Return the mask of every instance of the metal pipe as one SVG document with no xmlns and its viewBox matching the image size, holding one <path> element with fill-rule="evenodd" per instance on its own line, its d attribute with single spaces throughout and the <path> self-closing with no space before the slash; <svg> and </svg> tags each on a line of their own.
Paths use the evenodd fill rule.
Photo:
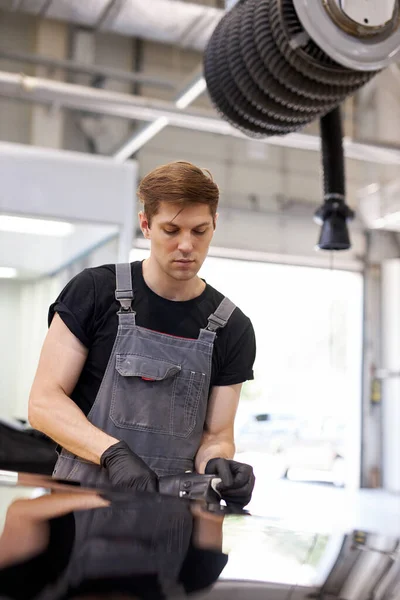
<svg viewBox="0 0 400 600">
<path fill-rule="evenodd" d="M 100 15 L 94 27 L 94 30 L 97 31 L 101 30 L 106 22 L 113 19 L 120 8 L 120 0 L 110 0 Z"/>
<path fill-rule="evenodd" d="M 36 65 L 78 73 L 96 76 L 102 76 L 113 80 L 130 82 L 131 83 L 139 83 L 152 86 L 168 88 L 174 90 L 176 86 L 172 82 L 161 77 L 146 75 L 136 72 L 129 72 L 122 70 L 107 67 L 81 63 L 65 59 L 58 59 L 32 54 L 13 52 L 0 48 L 0 58 L 8 60 L 27 64 Z"/>
<path fill-rule="evenodd" d="M 122 162 L 135 155 L 137 151 L 161 131 L 170 123 L 164 115 L 151 123 L 145 125 L 137 131 L 128 139 L 113 153 L 115 160 Z M 186 108 L 206 90 L 206 83 L 202 74 L 202 67 L 196 69 L 188 81 L 183 86 L 181 90 L 174 100 L 174 104 L 180 111 Z"/>
<path fill-rule="evenodd" d="M 173 126 L 181 127 L 215 133 L 228 134 L 234 131 L 230 125 L 217 117 L 213 111 L 198 109 L 194 109 L 190 112 L 179 109 L 174 103 L 150 98 L 73 84 L 12 73 L 0 72 L 0 95 L 60 107 L 137 120 L 152 121 L 160 117 L 166 117 Z"/>
<path fill-rule="evenodd" d="M 48 11 L 50 8 L 53 2 L 53 0 L 45 0 L 44 4 L 43 5 L 38 14 L 39 18 L 46 18 Z"/>
<path fill-rule="evenodd" d="M 16 5 L 17 9 L 39 17 L 45 13 L 46 18 L 58 20 L 96 30 L 107 31 L 131 37 L 139 37 L 145 40 L 173 44 L 202 52 L 206 45 L 212 33 L 223 14 L 223 10 L 196 2 L 184 0 L 152 0 L 148 2 L 141 0 L 116 0 L 112 2 L 108 0 L 35 0 L 27 0 Z M 10 10 L 9 1 L 0 0 L 1 7 L 5 10 Z"/>
<path fill-rule="evenodd" d="M 193 109 L 189 112 L 178 109 L 173 103 L 98 89 L 62 82 L 36 78 L 14 73 L 0 72 L 0 95 L 32 102 L 36 102 L 45 104 L 129 119 L 140 119 L 146 121 L 152 121 L 163 116 L 168 118 L 170 125 L 204 132 L 228 135 L 242 139 L 249 139 L 228 123 L 215 116 L 215 112 L 209 110 Z M 400 165 L 400 149 L 357 142 L 345 137 L 344 142 L 344 151 L 347 158 L 368 162 L 396 165 Z M 319 136 L 297 133 L 279 137 L 270 137 L 258 142 L 271 145 L 313 151 L 320 151 L 320 141 Z"/>
</svg>

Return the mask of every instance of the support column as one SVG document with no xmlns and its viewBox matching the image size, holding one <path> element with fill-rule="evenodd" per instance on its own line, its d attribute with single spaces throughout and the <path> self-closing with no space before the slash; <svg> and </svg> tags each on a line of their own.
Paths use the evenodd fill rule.
<svg viewBox="0 0 400 600">
<path fill-rule="evenodd" d="M 382 388 L 383 394 L 383 434 L 382 438 L 383 448 L 383 487 L 390 492 L 400 493 L 400 362 L 400 258 L 384 261 L 382 272 L 382 350 L 383 384 Z"/>
<path fill-rule="evenodd" d="M 399 84 L 398 80 L 390 69 L 386 69 L 375 78 L 376 82 L 375 100 L 376 120 L 376 129 L 371 139 L 377 141 L 378 144 L 398 145 L 400 133 L 400 101 Z M 380 182 L 383 184 L 399 178 L 398 168 L 392 165 L 381 165 L 379 169 L 380 177 Z"/>
<path fill-rule="evenodd" d="M 364 272 L 363 327 L 363 351 L 362 416 L 361 455 L 361 488 L 376 488 L 382 486 L 382 442 L 381 438 L 382 432 L 381 382 L 377 377 L 376 369 L 381 365 L 381 349 L 380 345 L 381 335 L 381 270 L 380 265 L 371 261 L 371 232 L 366 232 L 367 246 L 366 264 Z"/>
<path fill-rule="evenodd" d="M 64 121 L 64 116 L 63 111 L 56 105 L 50 107 L 37 105 L 32 108 L 31 133 L 31 143 L 38 146 L 58 149 L 63 147 Z M 35 51 L 37 54 L 60 59 L 65 59 L 67 55 L 68 33 L 68 25 L 58 22 L 44 19 L 38 21 L 36 35 Z M 64 76 L 62 72 L 56 70 L 50 74 L 47 67 L 38 66 L 35 70 L 35 75 L 39 77 L 62 80 Z"/>
<path fill-rule="evenodd" d="M 92 113 L 76 112 L 68 116 L 67 123 L 73 123 L 72 131 L 68 127 L 67 134 L 67 147 L 73 149 L 92 153 L 109 155 L 120 142 L 121 138 L 125 139 L 131 130 L 132 123 L 128 120 Z M 114 68 L 131 72 L 133 67 L 132 39 L 122 36 L 110 35 L 99 32 L 88 31 L 77 27 L 72 30 L 71 41 L 71 59 L 79 63 L 92 65 L 97 64 L 105 67 Z M 79 84 L 91 87 L 116 91 L 129 94 L 133 92 L 131 82 L 117 81 L 107 78 L 90 76 L 83 75 L 74 75 L 73 81 Z"/>
<path fill-rule="evenodd" d="M 382 463 L 382 387 L 377 370 L 382 366 L 382 356 L 381 347 L 382 333 L 381 312 L 382 308 L 381 269 L 382 261 L 392 254 L 391 239 L 387 232 L 366 231 L 367 249 L 365 259 L 364 283 L 363 330 L 363 371 L 361 461 L 361 487 L 366 488 L 382 487 L 383 470 Z M 384 139 L 386 135 L 384 119 L 387 90 L 382 91 L 380 87 L 388 82 L 382 81 L 382 73 L 358 91 L 355 97 L 354 126 L 354 138 L 360 141 L 368 141 Z M 386 178 L 385 166 L 372 163 L 359 165 L 359 180 L 380 185 Z"/>
</svg>

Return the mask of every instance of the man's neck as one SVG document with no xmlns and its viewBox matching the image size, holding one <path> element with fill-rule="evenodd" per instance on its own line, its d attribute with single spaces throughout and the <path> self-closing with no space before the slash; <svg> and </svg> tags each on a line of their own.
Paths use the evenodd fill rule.
<svg viewBox="0 0 400 600">
<path fill-rule="evenodd" d="M 143 268 L 143 277 L 146 284 L 154 293 L 166 299 L 174 301 L 187 301 L 197 297 L 205 290 L 205 283 L 197 276 L 188 281 L 177 281 L 170 277 L 162 271 L 155 261 L 150 258 L 144 260 L 142 264 Z"/>
</svg>

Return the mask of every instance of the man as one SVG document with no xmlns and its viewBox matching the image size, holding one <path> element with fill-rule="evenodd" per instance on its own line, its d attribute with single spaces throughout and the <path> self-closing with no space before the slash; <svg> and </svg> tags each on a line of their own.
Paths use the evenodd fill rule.
<svg viewBox="0 0 400 600">
<path fill-rule="evenodd" d="M 250 320 L 225 297 L 196 275 L 206 257 L 216 226 L 219 191 L 210 174 L 189 163 L 179 161 L 156 168 L 142 180 L 137 193 L 144 209 L 139 213 L 141 230 L 151 246 L 150 257 L 143 262 L 121 265 L 107 265 L 85 270 L 70 281 L 49 311 L 50 326 L 42 351 L 29 402 L 29 419 L 32 425 L 52 438 L 63 448 L 55 469 L 57 477 L 129 486 L 137 489 L 156 490 L 158 476 L 175 474 L 196 469 L 200 473 L 216 474 L 222 480 L 219 489 L 225 500 L 245 505 L 250 499 L 255 480 L 251 467 L 234 461 L 233 426 L 242 384 L 253 377 L 252 369 L 255 356 L 255 337 Z"/>
</svg>

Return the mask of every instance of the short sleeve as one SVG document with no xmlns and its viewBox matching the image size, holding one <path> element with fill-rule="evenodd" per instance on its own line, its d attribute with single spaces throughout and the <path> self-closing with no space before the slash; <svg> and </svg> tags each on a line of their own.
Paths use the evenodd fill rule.
<svg viewBox="0 0 400 600">
<path fill-rule="evenodd" d="M 206 589 L 215 583 L 226 566 L 228 561 L 228 556 L 225 554 L 216 550 L 196 548 L 190 544 L 189 549 L 181 568 L 179 579 L 183 586 L 186 593 L 189 594 Z"/>
<path fill-rule="evenodd" d="M 93 334 L 93 328 L 95 317 L 95 297 L 93 276 L 88 268 L 77 275 L 67 284 L 53 304 L 49 307 L 48 322 L 49 327 L 56 312 L 61 318 L 70 331 L 80 340 L 82 344 L 88 348 L 90 347 Z"/>
<path fill-rule="evenodd" d="M 256 342 L 254 330 L 251 322 L 248 318 L 246 326 L 238 338 L 236 335 L 231 337 L 227 346 L 225 355 L 222 366 L 213 385 L 224 386 L 237 384 L 254 379 L 253 367 L 256 354 Z"/>
</svg>

